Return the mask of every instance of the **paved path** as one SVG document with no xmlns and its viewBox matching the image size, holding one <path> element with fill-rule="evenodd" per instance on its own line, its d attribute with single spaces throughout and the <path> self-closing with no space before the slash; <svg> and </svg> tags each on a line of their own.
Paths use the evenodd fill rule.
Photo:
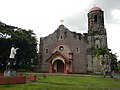
<svg viewBox="0 0 120 90">
<path fill-rule="evenodd" d="M 97 77 L 102 77 L 102 75 L 96 75 L 92 74 L 94 75 L 84 74 L 69 74 L 57 73 L 32 73 L 32 74 L 45 75 L 49 75 L 47 76 L 52 75 L 61 75 L 59 76 L 64 75 L 79 76 L 83 76 L 84 78 L 84 76 Z M 120 73 L 115 73 L 114 76 L 114 78 L 116 78 L 120 79 Z M 107 77 L 111 77 L 109 76 L 111 75 L 107 76 Z"/>
<path fill-rule="evenodd" d="M 114 76 L 114 78 L 120 78 L 120 74 L 119 73 L 115 73 Z"/>
</svg>

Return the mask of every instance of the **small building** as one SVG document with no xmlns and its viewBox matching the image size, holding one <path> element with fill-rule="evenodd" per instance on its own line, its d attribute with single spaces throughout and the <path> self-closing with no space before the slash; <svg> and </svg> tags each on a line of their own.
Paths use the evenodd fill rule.
<svg viewBox="0 0 120 90">
<path fill-rule="evenodd" d="M 38 66 L 37 70 L 40 72 L 57 73 L 80 73 L 95 72 L 100 71 L 101 67 L 100 65 L 100 61 L 96 60 L 96 59 L 92 54 L 91 48 L 107 48 L 107 37 L 106 30 L 104 24 L 104 12 L 101 8 L 94 6 L 95 7 L 91 8 L 87 15 L 88 17 L 88 33 L 80 34 L 82 33 L 73 32 L 71 31 L 66 27 L 62 24 L 51 34 L 45 37 L 41 37 L 40 39 L 39 50 L 39 55 Z"/>
</svg>

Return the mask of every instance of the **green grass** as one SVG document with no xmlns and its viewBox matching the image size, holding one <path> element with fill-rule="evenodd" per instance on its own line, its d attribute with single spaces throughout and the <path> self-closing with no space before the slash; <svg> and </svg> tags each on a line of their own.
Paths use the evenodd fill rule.
<svg viewBox="0 0 120 90">
<path fill-rule="evenodd" d="M 30 82 L 26 84 L 9 85 L 0 85 L 0 90 L 120 90 L 120 80 L 108 78 L 104 78 L 101 76 L 97 76 L 97 77 L 93 75 L 91 76 L 77 76 L 67 75 L 59 76 L 61 75 L 46 76 L 46 78 L 43 77 L 43 75 L 37 75 L 37 82 Z"/>
</svg>

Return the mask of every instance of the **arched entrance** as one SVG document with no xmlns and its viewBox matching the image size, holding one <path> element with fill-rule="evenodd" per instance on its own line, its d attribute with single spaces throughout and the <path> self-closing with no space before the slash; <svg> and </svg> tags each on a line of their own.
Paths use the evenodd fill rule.
<svg viewBox="0 0 120 90">
<path fill-rule="evenodd" d="M 72 53 L 69 53 L 69 58 L 66 57 L 68 56 L 66 56 L 62 53 L 57 51 L 51 55 L 46 61 L 47 62 L 51 63 L 50 64 L 49 71 L 49 73 L 63 73 L 67 74 L 67 72 L 72 72 Z"/>
<path fill-rule="evenodd" d="M 56 60 L 54 63 L 54 68 L 57 70 L 54 70 L 58 73 L 64 73 L 64 64 L 62 60 Z"/>
</svg>

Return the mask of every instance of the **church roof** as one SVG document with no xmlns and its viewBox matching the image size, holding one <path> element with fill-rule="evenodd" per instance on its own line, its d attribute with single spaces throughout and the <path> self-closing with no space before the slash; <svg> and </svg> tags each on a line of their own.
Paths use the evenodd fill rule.
<svg viewBox="0 0 120 90">
<path fill-rule="evenodd" d="M 90 9 L 90 13 L 92 11 L 101 11 L 103 10 L 99 7 L 94 6 L 94 7 Z"/>
<path fill-rule="evenodd" d="M 69 60 L 69 59 L 63 55 L 61 55 L 63 54 L 57 51 L 51 55 L 46 61 L 47 62 L 51 62 L 54 57 L 57 56 L 57 55 L 62 57 L 63 59 L 64 57 L 65 62 L 67 62 L 68 64 Z"/>
</svg>

